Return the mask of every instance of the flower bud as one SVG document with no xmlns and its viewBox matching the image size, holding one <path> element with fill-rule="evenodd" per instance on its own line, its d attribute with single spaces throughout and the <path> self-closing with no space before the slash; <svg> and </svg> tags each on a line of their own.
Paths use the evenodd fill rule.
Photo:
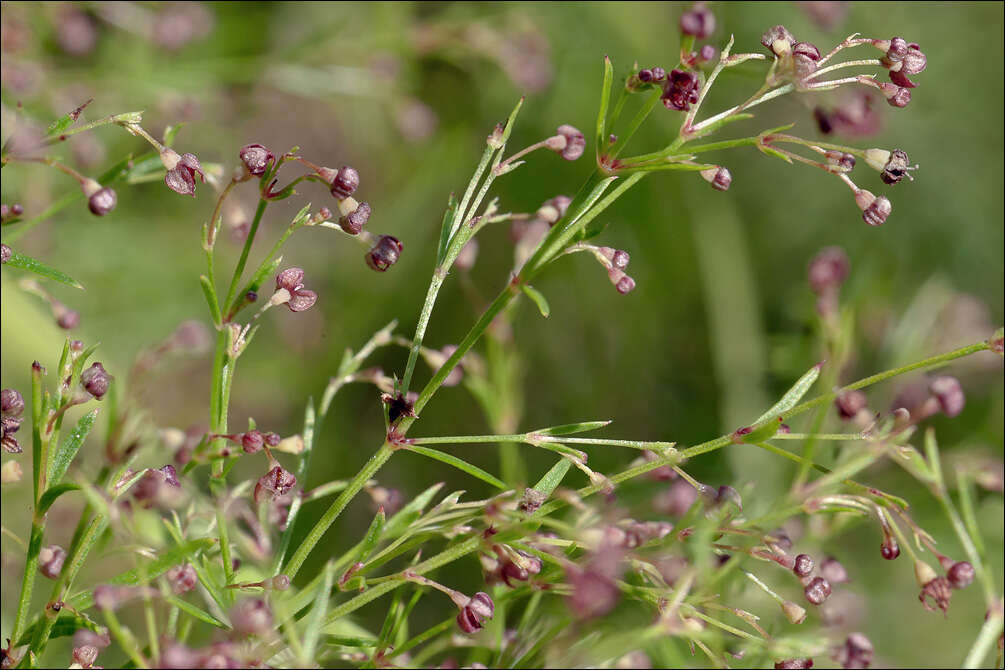
<svg viewBox="0 0 1005 670">
<path fill-rule="evenodd" d="M 792 34 L 783 26 L 776 25 L 764 33 L 761 38 L 761 44 L 776 56 L 781 56 L 790 52 L 796 41 Z"/>
<path fill-rule="evenodd" d="M 725 191 L 729 189 L 732 179 L 730 171 L 724 167 L 719 166 L 700 171 L 699 173 L 716 191 Z"/>
<path fill-rule="evenodd" d="M 179 595 L 185 593 L 194 589 L 198 581 L 197 574 L 193 566 L 189 563 L 185 563 L 171 568 L 166 572 L 166 577 L 174 594 Z"/>
<path fill-rule="evenodd" d="M 365 202 L 360 202 L 353 211 L 340 217 L 339 222 L 340 228 L 347 233 L 353 235 L 358 235 L 362 230 L 371 215 L 371 208 L 369 204 Z"/>
<path fill-rule="evenodd" d="M 828 557 L 820 564 L 820 574 L 832 584 L 840 584 L 850 581 L 846 570 L 842 564 L 836 559 L 832 557 Z"/>
<path fill-rule="evenodd" d="M 290 577 L 284 574 L 280 574 L 272 578 L 270 585 L 273 590 L 280 591 L 285 591 L 289 589 L 291 582 Z"/>
<path fill-rule="evenodd" d="M 13 251 L 8 245 L 4 244 L 0 244 L 0 264 L 5 264 L 11 259 L 13 255 Z"/>
<path fill-rule="evenodd" d="M 809 576 L 815 566 L 813 560 L 808 554 L 800 554 L 795 557 L 793 567 L 792 569 L 794 574 L 800 578 Z"/>
<path fill-rule="evenodd" d="M 243 451 L 249 454 L 255 453 L 262 450 L 264 444 L 264 440 L 260 431 L 256 430 L 252 430 L 241 435 L 240 440 Z"/>
<path fill-rule="evenodd" d="M 38 558 L 39 571 L 46 577 L 54 580 L 58 579 L 62 570 L 67 554 L 63 548 L 57 545 L 44 547 L 39 551 Z"/>
<path fill-rule="evenodd" d="M 558 127 L 555 136 L 546 141 L 547 148 L 560 154 L 565 160 L 574 161 L 581 157 L 584 153 L 586 144 L 584 135 L 576 128 L 568 124 L 564 124 Z"/>
<path fill-rule="evenodd" d="M 705 7 L 704 2 L 698 2 L 691 10 L 682 14 L 679 21 L 680 32 L 685 35 L 693 36 L 697 39 L 704 39 L 714 32 L 716 25 L 715 17 L 713 13 Z"/>
<path fill-rule="evenodd" d="M 276 289 L 285 289 L 292 294 L 298 289 L 303 287 L 304 271 L 300 268 L 288 268 L 280 272 L 276 277 Z"/>
<path fill-rule="evenodd" d="M 856 196 L 856 202 L 863 213 L 862 219 L 870 226 L 877 226 L 881 225 L 886 221 L 892 210 L 892 205 L 886 196 L 875 196 L 870 192 L 863 189 Z"/>
<path fill-rule="evenodd" d="M 943 375 L 935 378 L 929 385 L 929 390 L 937 399 L 941 410 L 947 417 L 952 418 L 958 416 L 962 411 L 965 405 L 965 396 L 958 380 L 955 377 Z"/>
<path fill-rule="evenodd" d="M 841 247 L 827 247 L 817 254 L 810 264 L 808 274 L 809 283 L 812 291 L 819 295 L 837 288 L 842 284 L 847 277 L 850 265 L 847 255 Z M 842 410 L 842 416 L 849 419 L 854 413 L 847 417 Z M 858 393 L 862 396 L 859 400 L 864 399 L 864 394 Z M 842 394 L 846 396 L 851 394 Z"/>
<path fill-rule="evenodd" d="M 881 556 L 886 560 L 894 560 L 899 557 L 900 553 L 899 545 L 893 536 L 886 536 L 881 546 Z"/>
<path fill-rule="evenodd" d="M 166 148 L 160 155 L 161 160 L 167 170 L 165 177 L 165 184 L 172 190 L 183 195 L 195 196 L 195 176 L 198 175 L 201 181 L 205 182 L 204 172 L 198 159 L 194 154 L 188 153 L 179 156 L 173 149 Z"/>
<path fill-rule="evenodd" d="M 807 42 L 799 42 L 792 46 L 792 54 L 795 56 L 801 56 L 813 62 L 820 60 L 821 55 L 819 49 L 814 44 Z"/>
<path fill-rule="evenodd" d="M 72 655 L 74 662 L 78 664 L 83 668 L 91 668 L 96 661 L 99 653 L 98 647 L 91 645 L 81 645 L 73 648 Z"/>
<path fill-rule="evenodd" d="M 873 660 L 874 650 L 872 643 L 863 633 L 856 632 L 849 635 L 844 643 L 836 652 L 832 658 L 847 669 L 855 668 L 860 669 L 869 668 Z"/>
<path fill-rule="evenodd" d="M 691 105 L 698 101 L 700 85 L 700 80 L 696 73 L 682 70 L 674 69 L 665 83 L 661 100 L 666 108 L 681 111 L 688 111 Z"/>
<path fill-rule="evenodd" d="M 264 501 L 271 501 L 278 497 L 286 494 L 295 486 L 297 481 L 294 475 L 277 464 L 268 473 L 258 480 L 255 487 L 253 497 L 256 503 L 260 503 Z"/>
<path fill-rule="evenodd" d="M 537 218 L 549 224 L 549 226 L 553 225 L 564 217 L 571 202 L 571 198 L 564 195 L 558 195 L 544 202 L 534 214 Z"/>
<path fill-rule="evenodd" d="M 260 598 L 249 598 L 238 603 L 230 610 L 230 619 L 235 632 L 244 635 L 256 635 L 261 636 L 271 631 L 273 626 L 273 619 L 270 609 L 264 600 Z"/>
<path fill-rule="evenodd" d="M 381 235 L 376 244 L 366 255 L 366 262 L 369 267 L 375 271 L 384 272 L 398 261 L 403 247 L 402 243 L 395 237 L 387 235 Z"/>
<path fill-rule="evenodd" d="M 814 577 L 804 589 L 804 594 L 808 602 L 815 605 L 821 605 L 831 594 L 832 590 L 828 581 L 821 577 Z"/>
<path fill-rule="evenodd" d="M 840 394 L 835 400 L 835 405 L 842 419 L 848 420 L 853 418 L 862 410 L 868 407 L 868 398 L 862 391 L 856 390 L 852 390 Z"/>
<path fill-rule="evenodd" d="M 469 599 L 467 604 L 462 608 L 456 620 L 459 626 L 463 632 L 470 634 L 474 633 L 482 629 L 485 620 L 493 618 L 494 612 L 494 603 L 489 595 L 483 592 L 477 592 L 474 596 Z"/>
<path fill-rule="evenodd" d="M 80 382 L 84 389 L 97 400 L 101 400 L 107 392 L 112 378 L 103 367 L 100 362 L 96 362 L 81 373 Z"/>
<path fill-rule="evenodd" d="M 56 325 L 65 330 L 72 330 L 79 326 L 80 320 L 80 314 L 75 310 L 70 309 L 59 303 L 53 305 L 56 316 Z"/>
<path fill-rule="evenodd" d="M 951 587 L 955 589 L 962 589 L 967 587 L 974 581 L 976 574 L 975 570 L 971 563 L 964 561 L 954 563 L 948 570 L 946 577 Z"/>
<path fill-rule="evenodd" d="M 922 587 L 935 579 L 939 576 L 932 567 L 924 561 L 916 560 L 914 563 L 914 571 L 917 584 Z"/>
<path fill-rule="evenodd" d="M 2 407 L 2 415 L 4 418 L 19 417 L 24 413 L 25 403 L 23 397 L 20 392 L 14 389 L 3 389 L 0 395 L 0 407 Z"/>
<path fill-rule="evenodd" d="M 253 176 L 259 177 L 265 173 L 268 168 L 270 163 L 274 160 L 274 156 L 267 148 L 260 144 L 249 144 L 242 148 L 239 153 L 239 157 L 248 173 Z"/>
<path fill-rule="evenodd" d="M 634 290 L 636 285 L 633 278 L 629 276 L 620 269 L 612 266 L 608 272 L 610 280 L 620 294 L 625 295 Z"/>
<path fill-rule="evenodd" d="M 349 166 L 342 166 L 335 175 L 331 182 L 330 192 L 337 199 L 341 200 L 349 197 L 356 191 L 359 185 L 360 181 L 359 173 L 353 168 Z"/>
<path fill-rule="evenodd" d="M 104 216 L 113 210 L 117 203 L 117 195 L 115 191 L 108 187 L 103 187 L 88 196 L 88 207 L 92 214 L 99 216 Z"/>
</svg>

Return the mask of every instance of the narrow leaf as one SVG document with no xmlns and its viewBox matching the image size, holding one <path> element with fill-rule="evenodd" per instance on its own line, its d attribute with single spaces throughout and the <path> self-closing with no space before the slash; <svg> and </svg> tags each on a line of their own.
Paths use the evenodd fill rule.
<svg viewBox="0 0 1005 670">
<path fill-rule="evenodd" d="M 414 445 L 408 447 L 408 450 L 425 456 L 452 466 L 504 491 L 510 488 L 503 482 L 489 473 L 457 457 L 447 453 L 424 447 Z"/>
<path fill-rule="evenodd" d="M 605 427 L 611 423 L 611 419 L 601 421 L 593 421 L 573 423 L 560 425 L 536 430 L 531 432 L 538 434 L 556 436 L 561 435 L 567 435 L 596 430 Z"/>
<path fill-rule="evenodd" d="M 176 596 L 170 594 L 165 596 L 166 601 L 198 620 L 224 630 L 230 630 L 230 626 L 223 622 L 204 610 Z"/>
<path fill-rule="evenodd" d="M 48 488 L 41 498 L 38 505 L 38 513 L 44 515 L 56 500 L 65 493 L 82 489 L 79 485 L 72 483 L 62 483 Z"/>
<path fill-rule="evenodd" d="M 64 438 L 49 464 L 48 480 L 50 488 L 59 483 L 65 474 L 94 425 L 99 409 L 95 409 L 81 417 L 71 432 Z"/>
<path fill-rule="evenodd" d="M 269 262 L 267 261 L 261 264 L 252 278 L 235 300 L 239 300 L 241 296 L 245 295 L 250 291 L 257 292 L 267 277 L 275 275 L 277 270 L 283 259 L 281 255 Z"/>
<path fill-rule="evenodd" d="M 75 614 L 65 614 L 59 616 L 53 625 L 48 638 L 65 637 L 73 635 L 77 630 L 86 629 L 100 633 L 104 628 L 86 616 Z M 12 646 L 19 647 L 29 644 L 34 636 L 36 629 L 43 623 L 40 617 L 28 627 L 17 642 Z"/>
<path fill-rule="evenodd" d="M 534 489 L 548 496 L 554 491 L 564 478 L 571 466 L 571 462 L 563 457 L 535 484 Z"/>
<path fill-rule="evenodd" d="M 758 424 L 770 418 L 775 418 L 780 416 L 797 404 L 813 385 L 819 376 L 822 364 L 819 364 L 814 366 L 801 377 L 782 397 L 779 401 L 757 419 L 754 423 Z"/>
<path fill-rule="evenodd" d="M 543 294 L 528 284 L 522 284 L 521 287 L 522 291 L 536 304 L 542 316 L 546 318 L 550 315 L 550 307 L 547 300 Z"/>
<path fill-rule="evenodd" d="M 200 275 L 200 283 L 213 320 L 214 324 L 218 326 L 222 323 L 222 319 L 215 289 L 209 279 L 206 275 Z"/>
<path fill-rule="evenodd" d="M 425 508 L 440 489 L 445 485 L 442 481 L 428 488 L 407 504 L 393 516 L 388 521 L 385 528 L 385 532 L 390 536 L 395 536 L 421 515 L 421 511 Z"/>
<path fill-rule="evenodd" d="M 12 251 L 10 259 L 4 263 L 8 266 L 23 269 L 49 279 L 65 284 L 74 288 L 83 289 L 83 285 L 59 270 L 51 267 L 31 257 Z"/>
<path fill-rule="evenodd" d="M 596 126 L 596 151 L 599 153 L 605 144 L 607 116 L 613 81 L 613 68 L 612 63 L 609 57 L 605 55 L 604 62 L 604 73 L 601 94 L 601 98 Z"/>
<path fill-rule="evenodd" d="M 382 506 L 380 507 L 372 522 L 362 543 L 358 557 L 356 562 L 365 562 L 379 541 L 384 527 L 386 523 L 386 516 Z"/>
<path fill-rule="evenodd" d="M 458 202 L 453 192 L 449 197 L 447 208 L 446 208 L 441 226 L 441 230 L 437 255 L 437 267 L 441 264 L 446 255 L 451 236 L 452 228 L 452 222 L 456 214 Z"/>
<path fill-rule="evenodd" d="M 168 147 L 172 147 L 175 139 L 178 133 L 185 124 L 184 122 L 169 126 L 164 130 L 163 137 L 163 144 Z"/>
</svg>

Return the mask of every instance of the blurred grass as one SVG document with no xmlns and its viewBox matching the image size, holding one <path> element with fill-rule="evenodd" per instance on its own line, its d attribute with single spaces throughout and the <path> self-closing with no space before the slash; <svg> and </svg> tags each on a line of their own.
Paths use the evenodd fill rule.
<svg viewBox="0 0 1005 670">
<path fill-rule="evenodd" d="M 851 257 L 852 274 L 842 296 L 857 312 L 857 348 L 845 380 L 989 335 L 935 314 L 930 293 L 901 321 L 923 287 L 937 287 L 948 303 L 965 293 L 984 306 L 987 326 L 1003 321 L 1002 4 L 855 3 L 835 29 L 824 33 L 793 3 L 725 3 L 717 6 L 717 44 L 735 33 L 738 51 L 759 49 L 759 33 L 778 22 L 823 48 L 854 31 L 882 38 L 898 34 L 921 44 L 930 62 L 907 110 L 882 109 L 884 129 L 860 146 L 902 147 L 922 168 L 890 193 L 894 213 L 881 229 L 865 226 L 845 188 L 823 173 L 780 163 L 747 149 L 722 155 L 735 180 L 728 194 L 715 193 L 693 175 L 652 175 L 610 209 L 603 243 L 630 251 L 636 292 L 620 297 L 591 259 L 577 255 L 562 261 L 537 283 L 553 307 L 548 321 L 524 305 L 517 311 L 515 338 L 526 368 L 524 428 L 591 419 L 615 419 L 608 435 L 693 443 L 733 429 L 759 411 L 818 359 L 812 296 L 805 283 L 806 264 L 822 246 L 841 245 Z M 595 116 L 602 56 L 610 54 L 620 75 L 634 62 L 671 66 L 675 61 L 677 4 L 619 3 L 470 4 L 222 3 L 207 5 L 212 31 L 173 53 L 108 21 L 109 5 L 82 3 L 98 34 L 94 50 L 82 56 L 64 53 L 57 31 L 64 5 L 4 3 L 4 22 L 22 20 L 30 39 L 21 50 L 4 54 L 3 123 L 6 138 L 17 100 L 42 124 L 94 96 L 84 118 L 142 108 L 150 130 L 185 121 L 175 147 L 229 167 L 243 144 L 259 141 L 277 152 L 298 144 L 307 158 L 324 165 L 352 164 L 363 175 L 360 193 L 375 209 L 368 228 L 400 237 L 406 247 L 400 264 L 381 276 L 364 267 L 361 247 L 321 229 L 300 232 L 284 252 L 286 264 L 302 266 L 320 299 L 316 309 L 296 316 L 274 309 L 238 368 L 230 417 L 236 427 L 252 415 L 261 426 L 286 434 L 298 431 L 306 396 L 319 396 L 345 347 L 357 347 L 393 316 L 410 337 L 431 271 L 440 218 L 449 192 L 462 189 L 479 156 L 484 136 L 522 94 L 530 93 L 511 145 L 535 142 L 563 122 L 587 129 Z M 17 248 L 69 273 L 88 287 L 84 293 L 54 286 L 52 292 L 83 315 L 74 337 L 102 343 L 99 360 L 122 379 L 135 353 L 168 335 L 181 320 L 206 316 L 197 278 L 203 270 L 198 231 L 212 208 L 211 188 L 200 185 L 194 202 L 153 183 L 118 189 L 119 208 L 100 220 L 75 206 L 37 227 Z M 911 603 L 910 570 L 878 560 L 878 539 L 864 529 L 833 550 L 862 575 L 853 588 L 871 596 L 864 627 L 883 635 L 888 655 L 907 665 L 958 663 L 983 617 L 976 593 L 961 594 L 948 623 Z M 339 395 L 324 427 L 309 485 L 354 474 L 381 438 L 380 410 L 372 389 L 349 387 Z M 36 357 L 52 369 L 62 336 L 41 304 L 15 289 L 15 273 L 3 270 L 3 386 L 26 389 L 29 363 Z M 961 443 L 1001 457 L 1003 428 L 1001 363 L 988 367 L 958 366 L 969 400 L 960 419 L 937 423 L 948 454 Z M 161 426 L 205 424 L 209 361 L 189 360 L 163 368 L 142 393 L 141 400 Z M 535 155 L 524 167 L 497 183 L 503 210 L 529 211 L 558 193 L 573 194 L 590 169 L 589 158 L 568 165 L 552 155 Z M 791 476 L 787 465 L 755 455 L 720 453 L 691 463 L 693 473 L 711 484 L 756 483 L 750 498 Z M 3 170 L 2 202 L 22 202 L 30 216 L 75 185 L 61 174 L 31 166 Z M 418 435 L 477 433 L 487 429 L 475 402 L 461 388 L 445 389 L 424 413 Z M 381 474 L 381 482 L 412 494 L 438 479 L 480 495 L 487 487 L 416 455 L 400 455 Z M 476 315 L 457 282 L 446 283 L 425 340 L 435 348 L 461 339 Z M 505 282 L 512 260 L 508 232 L 487 230 L 473 280 L 487 299 Z M 796 132 L 817 136 L 808 104 L 787 98 L 765 107 L 727 137 L 797 120 Z M 911 500 L 937 537 L 953 540 L 919 487 L 885 470 L 876 479 Z M 757 87 L 757 65 L 724 74 L 707 110 L 718 109 Z M 106 158 L 91 173 L 144 146 L 118 129 L 103 129 L 96 134 Z M 657 112 L 632 146 L 661 147 L 677 129 L 678 117 Z M 371 512 L 359 501 L 331 535 L 338 548 L 362 534 Z M 423 139 L 408 140 L 398 117 L 418 121 L 413 102 L 427 104 L 439 127 Z M 989 542 L 1001 581 L 1001 498 L 984 501 Z M 304 201 L 297 197 L 269 208 L 262 238 L 272 240 Z M 521 72 L 512 50 L 495 60 L 472 47 L 472 43 L 509 45 L 525 56 L 547 48 Z M 9 515 L 25 492 L 4 487 L 4 525 L 19 533 L 26 520 Z M 603 472 L 627 462 L 629 455 L 596 451 L 589 463 Z M 387 349 L 373 359 L 389 371 L 403 369 L 404 350 Z M 495 472 L 498 460 L 492 448 L 471 448 L 471 462 Z M 548 467 L 549 458 L 525 448 L 531 480 Z M 884 409 L 898 388 L 892 383 L 873 392 L 874 406 Z M 856 177 L 864 188 L 887 192 L 876 176 L 859 169 Z M 327 205 L 327 192 L 307 184 L 303 198 Z M 232 265 L 239 248 L 225 239 L 223 268 Z M 155 13 L 173 6 L 144 3 L 135 7 Z M 925 634 L 949 644 L 917 645 Z M 238 195 L 250 220 L 252 199 Z M 5 565 L 14 546 L 4 539 Z"/>
</svg>

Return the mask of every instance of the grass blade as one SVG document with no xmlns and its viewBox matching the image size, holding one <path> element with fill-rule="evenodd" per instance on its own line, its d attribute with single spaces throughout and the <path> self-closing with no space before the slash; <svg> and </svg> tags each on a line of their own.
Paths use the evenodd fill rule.
<svg viewBox="0 0 1005 670">
<path fill-rule="evenodd" d="M 408 450 L 425 456 L 452 466 L 504 491 L 511 489 L 506 484 L 489 473 L 457 457 L 447 453 L 415 445 L 407 447 Z"/>
<path fill-rule="evenodd" d="M 10 267 L 14 267 L 29 271 L 38 275 L 78 289 L 84 289 L 83 285 L 69 276 L 59 270 L 45 264 L 38 260 L 15 251 L 11 251 L 11 258 L 4 263 Z"/>
<path fill-rule="evenodd" d="M 82 417 L 62 442 L 48 465 L 48 480 L 50 489 L 60 482 L 93 427 L 99 410 L 95 409 Z"/>
</svg>

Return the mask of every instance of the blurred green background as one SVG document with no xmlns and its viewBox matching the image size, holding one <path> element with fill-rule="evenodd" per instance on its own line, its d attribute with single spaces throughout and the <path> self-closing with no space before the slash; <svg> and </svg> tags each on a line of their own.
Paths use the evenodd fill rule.
<svg viewBox="0 0 1005 670">
<path fill-rule="evenodd" d="M 841 298 L 855 313 L 855 348 L 845 381 L 987 337 L 1003 321 L 1002 3 L 712 3 L 720 27 L 709 41 L 718 46 L 734 33 L 737 51 L 759 51 L 759 34 L 778 22 L 825 51 L 850 32 L 883 39 L 899 34 L 920 44 L 929 61 L 907 110 L 874 103 L 883 125 L 874 136 L 848 140 L 859 147 L 903 148 L 920 167 L 914 180 L 889 189 L 864 165 L 853 175 L 860 186 L 891 197 L 894 212 L 880 229 L 864 225 L 847 189 L 831 176 L 742 149 L 720 155 L 734 176 L 729 193 L 716 193 L 695 175 L 651 175 L 604 214 L 612 222 L 600 243 L 629 251 L 637 289 L 620 297 L 594 261 L 582 254 L 558 262 L 537 284 L 553 306 L 546 321 L 527 303 L 517 310 L 513 334 L 524 368 L 522 429 L 589 419 L 615 419 L 608 436 L 696 443 L 750 422 L 820 356 L 813 296 L 805 282 L 807 263 L 823 246 L 844 247 L 853 267 Z M 302 315 L 274 309 L 239 365 L 230 409 L 233 426 L 248 418 L 285 435 L 299 431 L 306 398 L 319 396 L 347 346 L 356 348 L 393 317 L 410 337 L 427 287 L 446 195 L 463 189 L 482 151 L 484 137 L 523 94 L 528 97 L 510 145 L 515 149 L 547 136 L 565 122 L 588 131 L 594 122 L 605 53 L 622 76 L 634 62 L 671 68 L 678 58 L 677 18 L 686 5 L 633 3 L 443 4 L 289 3 L 3 3 L 3 138 L 9 134 L 17 101 L 42 126 L 92 97 L 85 119 L 142 108 L 149 131 L 184 122 L 174 147 L 231 169 L 243 144 L 261 142 L 277 153 L 295 145 L 318 165 L 355 165 L 363 179 L 358 195 L 374 207 L 368 229 L 397 236 L 405 244 L 401 262 L 384 275 L 366 269 L 361 246 L 321 228 L 298 232 L 284 252 L 286 264 L 303 267 L 320 302 Z M 52 294 L 82 314 L 74 337 L 101 344 L 98 359 L 122 379 L 136 354 L 167 336 L 183 319 L 207 319 L 197 277 L 204 271 L 199 232 L 213 206 L 212 188 L 200 185 L 194 202 L 153 183 L 118 187 L 118 209 L 99 219 L 77 204 L 31 230 L 15 247 L 75 276 L 88 290 L 51 286 Z M 877 532 L 863 527 L 828 549 L 856 568 L 854 591 L 872 594 L 855 627 L 871 632 L 880 656 L 908 666 L 958 664 L 984 614 L 977 589 L 959 594 L 947 621 L 918 607 L 910 567 L 879 561 Z M 955 421 L 934 421 L 949 458 L 1002 457 L 1003 423 L 1002 361 L 987 354 L 953 366 L 968 396 L 967 410 Z M 63 337 L 43 302 L 16 288 L 17 270 L 2 271 L 2 385 L 26 391 L 32 359 L 54 368 Z M 340 393 L 325 424 L 308 486 L 354 474 L 383 436 L 380 409 L 372 387 L 354 386 Z M 210 360 L 201 356 L 163 365 L 134 393 L 159 426 L 206 425 Z M 592 148 L 575 164 L 541 153 L 496 185 L 503 211 L 531 211 L 556 194 L 574 194 L 591 169 Z M 756 510 L 759 490 L 768 504 L 791 471 L 777 460 L 725 450 L 691 463 L 690 472 L 712 485 L 733 483 Z M 29 218 L 77 186 L 58 171 L 10 164 L 3 169 L 2 201 L 23 203 Z M 444 389 L 425 411 L 413 435 L 487 433 L 485 418 L 464 387 Z M 147 148 L 118 128 L 105 128 L 56 148 L 56 154 L 87 174 L 98 174 L 127 153 Z M 415 455 L 400 455 L 379 476 L 408 496 L 439 480 L 482 496 L 485 486 Z M 425 339 L 434 348 L 459 341 L 478 314 L 459 281 L 446 282 Z M 794 133 L 819 138 L 811 107 L 837 101 L 787 97 L 757 109 L 757 116 L 724 132 L 730 138 L 795 121 Z M 513 261 L 509 232 L 502 225 L 483 234 L 472 281 L 485 299 L 504 285 Z M 879 467 L 870 476 L 917 505 L 917 515 L 955 557 L 960 549 L 926 493 L 895 469 Z M 303 204 L 332 205 L 324 189 L 305 183 L 299 196 L 269 208 L 255 252 L 261 254 Z M 723 74 L 706 108 L 709 113 L 741 100 L 757 88 L 764 65 L 751 64 Z M 1003 534 L 1001 496 L 986 496 L 979 507 L 1000 585 Z M 676 133 L 680 116 L 658 109 L 633 144 L 641 153 L 661 147 Z M 355 542 L 372 512 L 361 498 L 330 534 L 332 551 Z M 28 480 L 3 488 L 4 526 L 23 533 Z M 239 189 L 225 222 L 250 221 L 254 188 Z M 625 465 L 631 455 L 594 450 L 590 467 L 607 473 Z M 389 372 L 404 368 L 405 350 L 388 347 L 373 358 Z M 869 393 L 873 407 L 884 410 L 903 385 L 891 382 Z M 499 461 L 493 448 L 469 448 L 470 461 L 494 472 Z M 20 575 L 19 550 L 3 539 L 4 577 Z M 533 480 L 551 461 L 529 448 L 522 452 Z M 224 232 L 222 267 L 232 266 L 240 247 Z M 627 500 L 643 499 L 655 490 L 651 484 L 626 491 Z M 12 580 L 4 579 L 4 618 L 10 617 Z"/>
</svg>

